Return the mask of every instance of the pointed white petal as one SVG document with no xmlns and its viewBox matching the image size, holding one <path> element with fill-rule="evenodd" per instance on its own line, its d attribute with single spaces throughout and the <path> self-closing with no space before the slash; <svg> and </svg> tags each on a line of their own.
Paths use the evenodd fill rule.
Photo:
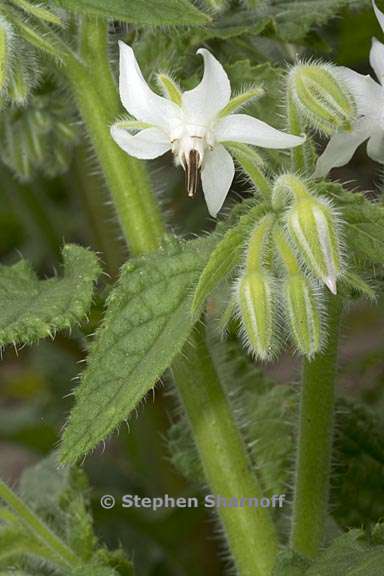
<svg viewBox="0 0 384 576">
<path fill-rule="evenodd" d="M 373 132 L 369 140 L 367 146 L 367 153 L 370 158 L 379 163 L 384 164 L 384 130 L 380 129 Z"/>
<path fill-rule="evenodd" d="M 205 159 L 201 173 L 202 185 L 205 198 L 210 215 L 215 217 L 221 208 L 227 195 L 234 177 L 235 171 L 233 159 L 227 150 L 221 145 L 217 145 L 213 150 L 206 153 Z"/>
<path fill-rule="evenodd" d="M 384 88 L 376 82 L 368 75 L 363 75 L 345 67 L 336 67 L 335 72 L 336 76 L 344 83 L 356 102 L 358 114 L 373 117 L 380 115 L 380 106 L 384 106 Z"/>
<path fill-rule="evenodd" d="M 111 134 L 116 143 L 126 152 L 130 155 L 142 159 L 152 159 L 162 155 L 172 147 L 169 139 L 163 131 L 157 128 L 147 128 L 134 135 L 130 134 L 127 130 L 116 126 L 111 126 Z"/>
<path fill-rule="evenodd" d="M 289 134 L 282 132 L 255 118 L 244 114 L 234 114 L 224 118 L 218 123 L 215 129 L 215 136 L 219 142 L 239 142 L 267 148 L 273 148 L 278 149 L 296 147 L 304 142 L 305 138 Z"/>
<path fill-rule="evenodd" d="M 200 49 L 196 52 L 204 57 L 204 73 L 201 82 L 193 89 L 182 94 L 182 106 L 190 123 L 205 123 L 213 118 L 228 104 L 231 94 L 231 89 L 228 77 L 224 69 L 218 60 L 206 49 Z"/>
<path fill-rule="evenodd" d="M 373 8 L 378 21 L 383 31 L 384 31 L 384 16 L 383 12 L 380 11 L 376 4 L 375 0 L 372 0 Z"/>
<path fill-rule="evenodd" d="M 372 44 L 370 52 L 370 64 L 374 71 L 380 83 L 383 85 L 384 75 L 384 45 L 375 38 L 372 38 Z"/>
<path fill-rule="evenodd" d="M 313 177 L 325 177 L 332 168 L 343 166 L 349 162 L 359 145 L 368 138 L 372 130 L 372 123 L 364 117 L 354 124 L 352 132 L 344 132 L 336 133 L 330 140 L 325 150 L 318 159 L 315 172 Z"/>
<path fill-rule="evenodd" d="M 137 119 L 163 128 L 169 130 L 173 122 L 181 116 L 181 110 L 176 104 L 165 98 L 158 95 L 152 91 L 144 79 L 134 54 L 132 48 L 123 42 L 119 41 L 120 53 L 120 67 L 119 88 L 121 101 L 128 112 Z"/>
</svg>

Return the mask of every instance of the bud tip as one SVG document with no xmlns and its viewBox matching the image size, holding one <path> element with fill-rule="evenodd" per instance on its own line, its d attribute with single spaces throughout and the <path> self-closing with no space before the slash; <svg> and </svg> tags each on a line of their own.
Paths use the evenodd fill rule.
<svg viewBox="0 0 384 576">
<path fill-rule="evenodd" d="M 325 278 L 324 282 L 332 293 L 332 294 L 336 295 L 337 294 L 336 281 L 335 277 L 334 277 L 328 276 L 330 277 Z"/>
</svg>

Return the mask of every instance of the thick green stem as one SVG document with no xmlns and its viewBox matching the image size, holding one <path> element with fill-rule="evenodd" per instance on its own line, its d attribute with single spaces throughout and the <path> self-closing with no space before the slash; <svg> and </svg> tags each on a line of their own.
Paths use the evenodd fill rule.
<svg viewBox="0 0 384 576">
<path fill-rule="evenodd" d="M 46 526 L 24 502 L 0 479 L 0 496 L 16 514 L 22 523 L 38 538 L 56 555 L 60 558 L 64 565 L 73 568 L 79 566 L 80 561 L 72 550 Z"/>
<path fill-rule="evenodd" d="M 229 498 L 262 498 L 263 494 L 256 478 L 251 472 L 244 444 L 233 417 L 225 394 L 217 375 L 206 344 L 204 327 L 200 326 L 184 349 L 184 354 L 177 359 L 173 366 L 173 372 L 181 398 L 186 410 L 208 484 L 212 493 Z M 237 508 L 220 507 L 218 511 L 240 576 L 267 576 L 271 575 L 278 548 L 276 534 L 269 511 L 263 507 L 253 508 L 245 506 Z"/>
<path fill-rule="evenodd" d="M 322 545 L 327 515 L 333 431 L 336 368 L 340 317 L 342 309 L 340 298 L 330 296 L 328 307 L 328 339 L 325 349 L 311 361 L 305 359 L 303 369 L 296 477 L 291 540 L 292 547 L 298 552 L 310 557 L 315 556 Z"/>
<path fill-rule="evenodd" d="M 77 100 L 79 108 L 112 194 L 113 200 L 125 235 L 130 245 L 132 255 L 143 253 L 157 248 L 165 231 L 161 221 L 159 209 L 153 198 L 148 177 L 143 163 L 139 163 L 127 157 L 111 139 L 108 127 L 118 115 L 120 110 L 116 89 L 110 71 L 106 53 L 106 28 L 102 22 L 87 18 L 83 25 L 81 49 L 84 64 L 80 65 L 74 61 L 65 69 Z M 201 334 L 192 335 L 186 351 L 189 359 L 179 356 L 173 367 L 177 387 L 181 394 L 185 408 L 192 425 L 208 482 L 213 492 L 224 496 L 251 497 L 260 496 L 260 489 L 249 468 L 246 450 L 222 389 L 218 381 L 204 341 Z M 234 558 L 241 576 L 270 576 L 277 551 L 277 539 L 272 522 L 267 511 L 263 509 L 232 509 L 221 509 L 221 516 Z"/>
<path fill-rule="evenodd" d="M 84 40 L 82 48 L 83 64 L 72 59 L 64 68 L 68 78 L 80 112 L 113 198 L 114 204 L 125 236 L 133 253 L 138 254 L 156 249 L 163 234 L 160 211 L 153 195 L 149 177 L 144 165 L 123 152 L 111 138 L 109 127 L 121 113 L 120 103 L 108 61 L 106 49 L 107 28 L 104 22 L 92 19 L 85 22 L 82 36 Z"/>
</svg>

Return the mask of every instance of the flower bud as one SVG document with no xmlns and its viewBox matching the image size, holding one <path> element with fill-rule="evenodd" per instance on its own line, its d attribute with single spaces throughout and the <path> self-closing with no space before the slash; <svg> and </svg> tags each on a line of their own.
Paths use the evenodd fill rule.
<svg viewBox="0 0 384 576">
<path fill-rule="evenodd" d="M 237 293 L 237 299 L 243 331 L 243 335 L 248 346 L 251 351 L 262 360 L 267 360 L 272 356 L 273 346 L 273 284 L 272 280 L 268 274 L 264 272 L 248 272 L 241 277 L 238 284 Z"/>
<path fill-rule="evenodd" d="M 288 86 L 294 102 L 306 119 L 317 129 L 329 135 L 333 133 L 338 129 L 351 130 L 352 123 L 356 118 L 356 111 L 354 101 L 347 89 L 337 77 L 332 66 L 317 64 L 298 64 L 291 69 L 288 78 Z"/>
<path fill-rule="evenodd" d="M 298 253 L 312 272 L 324 282 L 332 293 L 336 295 L 336 281 L 341 271 L 341 259 L 340 240 L 338 236 L 336 215 L 331 206 L 324 200 L 309 196 L 301 199 L 293 204 L 292 208 L 287 213 L 286 219 L 288 232 L 297 249 Z"/>
<path fill-rule="evenodd" d="M 319 305 L 308 281 L 301 273 L 288 275 L 284 286 L 286 310 L 289 326 L 293 339 L 299 351 L 306 356 L 311 357 L 320 350 L 321 344 L 321 326 Z"/>
</svg>

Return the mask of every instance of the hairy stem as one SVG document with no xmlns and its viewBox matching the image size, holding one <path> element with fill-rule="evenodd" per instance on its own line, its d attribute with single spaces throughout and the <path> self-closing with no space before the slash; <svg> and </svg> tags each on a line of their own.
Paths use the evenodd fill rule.
<svg viewBox="0 0 384 576">
<path fill-rule="evenodd" d="M 186 409 L 207 481 L 213 494 L 231 498 L 259 498 L 263 496 L 261 488 L 255 476 L 251 472 L 244 444 L 234 419 L 224 391 L 217 375 L 206 344 L 204 326 L 199 326 L 184 349 L 184 355 L 175 361 L 172 369 L 182 401 Z M 276 533 L 268 510 L 260 507 L 255 508 L 245 506 L 237 508 L 220 507 L 218 511 L 240 576 L 267 576 L 271 574 L 277 551 L 277 542 Z"/>
<path fill-rule="evenodd" d="M 316 355 L 312 361 L 304 360 L 302 384 L 295 490 L 291 542 L 292 548 L 305 555 L 311 557 L 317 554 L 323 541 L 327 513 L 333 432 L 336 368 L 340 317 L 342 309 L 340 298 L 330 296 L 328 306 L 328 340 L 324 351 Z"/>
<path fill-rule="evenodd" d="M 307 139 L 302 145 L 292 149 L 291 152 L 291 168 L 293 172 L 297 172 L 309 176 L 312 174 L 315 162 L 315 156 L 311 141 L 308 137 Z M 304 132 L 304 126 L 298 110 L 291 93 L 288 90 L 287 103 L 288 129 L 291 134 L 301 136 Z"/>
<path fill-rule="evenodd" d="M 82 51 L 83 63 L 81 64 L 73 60 L 64 68 L 68 78 L 80 112 L 113 198 L 114 204 L 125 236 L 133 253 L 138 254 L 155 250 L 163 233 L 160 211 L 153 195 L 149 177 L 144 165 L 123 152 L 111 138 L 109 127 L 121 113 L 120 103 L 109 65 L 107 49 L 107 26 L 105 22 L 92 19 L 85 19 L 82 32 Z"/>
<path fill-rule="evenodd" d="M 69 567 L 73 568 L 79 566 L 80 561 L 72 550 L 43 523 L 37 515 L 9 488 L 4 482 L 0 480 L 0 499 L 3 499 L 14 512 L 23 524 L 56 555 L 60 558 L 63 563 Z"/>
<path fill-rule="evenodd" d="M 165 231 L 161 221 L 159 208 L 153 199 L 149 180 L 144 165 L 128 157 L 111 139 L 108 126 L 120 113 L 118 98 L 107 58 L 106 27 L 101 21 L 87 18 L 83 23 L 81 48 L 84 65 L 72 65 L 66 70 L 81 113 L 112 194 L 113 200 L 125 235 L 130 245 L 132 255 L 144 253 L 157 248 Z M 225 496 L 252 497 L 260 495 L 260 490 L 248 466 L 246 450 L 222 389 L 218 381 L 202 336 L 197 333 L 192 335 L 188 348 L 191 352 L 188 361 L 180 355 L 173 367 L 177 387 L 182 395 L 184 406 L 193 428 L 209 484 L 214 492 Z M 241 576 L 270 576 L 277 548 L 277 540 L 273 525 L 266 510 L 244 509 L 222 511 L 222 518 L 233 555 Z"/>
</svg>

